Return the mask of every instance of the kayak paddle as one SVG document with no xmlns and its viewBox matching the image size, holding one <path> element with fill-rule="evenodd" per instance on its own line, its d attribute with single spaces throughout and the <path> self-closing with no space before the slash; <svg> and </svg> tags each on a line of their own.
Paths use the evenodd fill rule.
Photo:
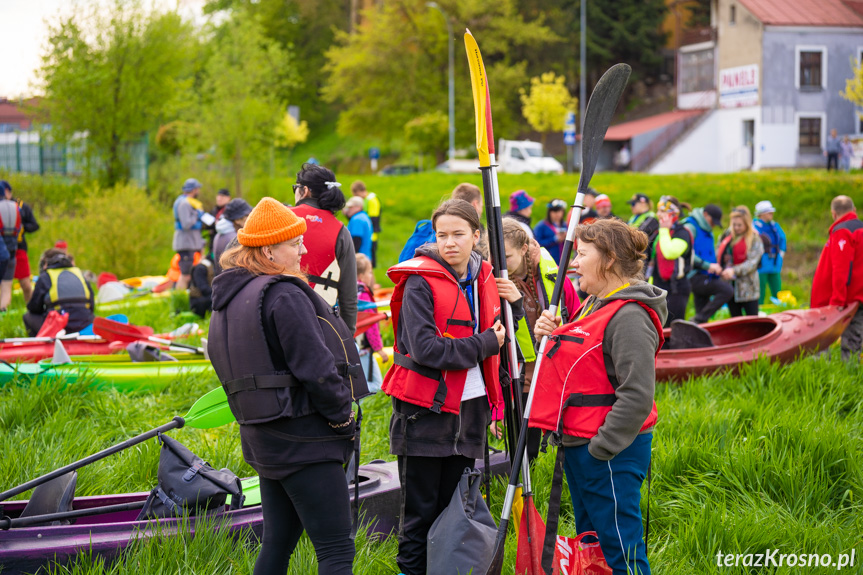
<svg viewBox="0 0 863 575">
<path fill-rule="evenodd" d="M 95 334 L 108 341 L 134 342 L 142 340 L 150 341 L 170 346 L 176 351 L 188 351 L 193 353 L 204 354 L 203 348 L 189 345 L 181 344 L 165 339 L 157 337 L 153 335 L 154 331 L 151 327 L 145 326 L 139 326 L 123 324 L 103 317 L 95 317 L 93 325 L 93 330 Z"/>
<path fill-rule="evenodd" d="M 572 210 L 560 261 L 560 266 L 549 308 L 552 315 L 556 315 L 558 306 L 563 290 L 563 283 L 566 279 L 566 270 L 571 256 L 575 233 L 583 207 L 584 194 L 593 175 L 607 130 L 631 73 L 631 67 L 625 64 L 618 64 L 611 67 L 599 80 L 590 98 L 582 123 L 581 170 L 575 202 Z M 522 425 L 515 454 L 511 461 L 512 467 L 496 539 L 493 560 L 486 574 L 500 575 L 503 566 L 505 542 L 509 520 L 526 445 L 529 418 L 536 387 L 532 381 L 524 411 Z M 534 373 L 539 374 L 548 339 L 545 335 L 539 345 Z"/>
</svg>

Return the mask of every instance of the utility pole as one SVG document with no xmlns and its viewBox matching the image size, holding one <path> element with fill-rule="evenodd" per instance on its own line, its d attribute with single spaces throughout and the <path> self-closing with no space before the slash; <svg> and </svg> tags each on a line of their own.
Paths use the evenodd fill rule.
<svg viewBox="0 0 863 575">
<path fill-rule="evenodd" d="M 586 105 L 586 43 L 587 29 L 586 6 L 587 0 L 580 0 L 580 72 L 579 95 L 579 122 L 582 128 L 579 133 L 583 133 L 585 109 Z M 584 142 L 580 143 L 583 147 Z"/>
<path fill-rule="evenodd" d="M 455 157 L 455 120 L 454 116 L 455 112 L 454 93 L 454 40 L 451 22 L 449 16 L 437 3 L 432 1 L 426 3 L 426 6 L 438 10 L 442 15 L 445 21 L 447 27 L 448 41 L 448 129 L 449 139 L 448 160 L 452 161 Z"/>
</svg>

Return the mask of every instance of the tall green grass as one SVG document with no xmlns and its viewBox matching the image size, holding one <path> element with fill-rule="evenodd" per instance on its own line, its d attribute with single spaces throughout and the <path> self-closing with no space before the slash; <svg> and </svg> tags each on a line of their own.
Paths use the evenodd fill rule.
<svg viewBox="0 0 863 575">
<path fill-rule="evenodd" d="M 656 387 L 660 420 L 654 434 L 649 555 L 654 572 L 668 575 L 770 573 L 799 573 L 793 568 L 764 569 L 716 567 L 716 553 L 760 553 L 777 548 L 782 553 L 845 553 L 857 549 L 857 573 L 863 550 L 863 405 L 860 367 L 843 364 L 836 353 L 826 358 L 805 357 L 783 368 L 762 360 L 743 368 L 738 376 L 724 374 Z M 113 391 L 93 391 L 86 382 L 32 386 L 17 381 L 0 389 L 0 475 L 5 489 L 182 415 L 198 397 L 219 384 L 213 376 L 186 376 L 157 393 L 123 394 Z M 108 565 L 84 553 L 70 566 L 52 566 L 51 574 L 251 573 L 258 547 L 256 543 L 201 529 L 193 540 L 183 534 L 135 544 L 118 562 Z M 86 495 L 149 490 L 155 484 L 159 446 L 152 440 L 80 470 L 77 494 Z M 211 430 L 181 429 L 172 435 L 217 467 L 227 466 L 242 476 L 254 473 L 242 459 L 237 424 Z M 389 399 L 379 394 L 363 401 L 363 461 L 394 459 L 388 452 Z M 396 539 L 374 540 L 359 536 L 355 572 L 364 575 L 395 573 Z M 133 322 L 154 325 L 157 331 L 171 330 L 186 320 L 167 299 L 151 306 L 125 308 Z M 535 501 L 542 514 L 546 513 L 554 453 L 540 455 L 533 469 Z M 314 549 L 304 536 L 292 560 L 290 574 L 315 573 Z M 575 534 L 569 495 L 564 489 L 560 533 Z M 506 478 L 495 480 L 491 497 L 493 515 L 499 518 Z M 514 572 L 516 537 L 513 529 L 508 539 L 505 572 Z M 9 313 L 0 319 L 3 332 L 13 319 Z M 647 512 L 647 484 L 642 493 L 642 512 Z M 836 569 L 811 569 L 807 573 L 829 573 Z"/>
</svg>

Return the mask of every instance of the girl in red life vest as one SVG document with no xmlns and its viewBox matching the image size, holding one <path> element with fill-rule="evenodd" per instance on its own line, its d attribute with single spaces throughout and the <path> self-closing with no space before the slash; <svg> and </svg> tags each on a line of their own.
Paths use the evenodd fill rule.
<svg viewBox="0 0 863 575">
<path fill-rule="evenodd" d="M 664 325 L 668 326 L 675 319 L 685 319 L 686 308 L 691 292 L 690 282 L 688 276 L 692 266 L 692 246 L 693 238 L 689 230 L 680 222 L 683 210 L 691 209 L 690 204 L 682 203 L 674 196 L 662 196 L 657 206 L 657 218 L 659 222 L 659 231 L 650 248 L 650 259 L 653 263 L 651 274 L 652 284 L 668 292 L 667 298 L 668 316 Z"/>
<path fill-rule="evenodd" d="M 558 327 L 559 319 L 544 311 L 534 327 L 535 337 L 552 336 L 535 383 L 536 389 L 530 420 L 531 427 L 562 432 L 566 476 L 572 498 L 577 532 L 596 531 L 605 558 L 615 575 L 650 574 L 643 534 L 640 506 L 640 488 L 647 473 L 651 454 L 652 430 L 658 416 L 654 402 L 655 358 L 663 342 L 662 324 L 666 316 L 666 291 L 641 280 L 648 236 L 618 220 L 598 220 L 589 225 L 577 226 L 578 249 L 574 264 L 582 290 L 589 295 L 570 323 Z"/>
<path fill-rule="evenodd" d="M 293 186 L 295 205 L 292 211 L 307 222 L 308 230 L 305 242 L 308 253 L 302 257 L 302 271 L 307 274 L 310 286 L 328 303 L 334 307 L 337 303 L 339 314 L 351 331 L 355 331 L 357 315 L 356 262 L 353 240 L 346 227 L 336 218 L 335 213 L 344 207 L 346 200 L 332 171 L 320 165 L 306 163 L 297 174 L 296 182 Z"/>
<path fill-rule="evenodd" d="M 720 278 L 732 283 L 734 290 L 734 298 L 727 303 L 732 317 L 745 315 L 758 316 L 758 303 L 760 296 L 760 283 L 758 269 L 764 251 L 761 239 L 754 229 L 751 214 L 746 206 L 738 206 L 732 210 L 730 217 L 730 228 L 722 234 L 716 256 L 723 268 Z"/>
<path fill-rule="evenodd" d="M 385 377 L 382 390 L 393 398 L 393 413 L 390 426 L 390 452 L 398 457 L 403 512 L 399 536 L 398 567 L 407 575 L 425 574 L 427 561 L 427 536 L 433 522 L 448 504 L 465 468 L 474 467 L 476 458 L 483 458 L 489 424 L 492 418 L 489 406 L 498 411 L 503 405 L 498 375 L 500 347 L 504 340 L 504 330 L 500 322 L 500 297 L 491 266 L 474 250 L 480 238 L 480 223 L 475 207 L 463 200 L 450 200 L 441 204 L 431 216 L 437 242 L 420 246 L 415 257 L 390 268 L 387 273 L 396 286 L 391 299 L 392 319 L 395 335 L 394 364 Z"/>
</svg>

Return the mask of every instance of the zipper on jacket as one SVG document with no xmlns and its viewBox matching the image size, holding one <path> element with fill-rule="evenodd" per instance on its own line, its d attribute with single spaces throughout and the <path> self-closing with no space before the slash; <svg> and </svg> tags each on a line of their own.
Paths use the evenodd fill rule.
<svg viewBox="0 0 863 575">
<path fill-rule="evenodd" d="M 453 445 L 454 449 L 454 455 L 461 455 L 458 448 L 458 441 L 460 437 L 461 419 L 461 409 L 459 409 L 459 413 L 457 415 L 457 427 Z"/>
</svg>

